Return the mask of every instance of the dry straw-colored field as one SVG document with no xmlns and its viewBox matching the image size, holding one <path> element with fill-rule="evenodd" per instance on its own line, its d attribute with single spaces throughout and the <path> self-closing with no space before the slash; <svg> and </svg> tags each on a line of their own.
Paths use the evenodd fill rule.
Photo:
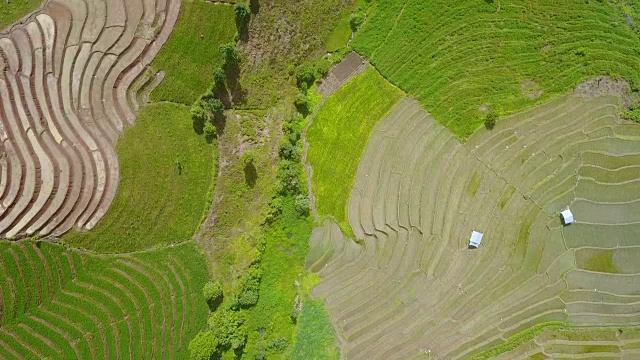
<svg viewBox="0 0 640 360">
<path fill-rule="evenodd" d="M 323 280 L 313 292 L 325 298 L 334 324 L 344 342 L 343 352 L 348 359 L 464 358 L 500 344 L 535 325 L 554 321 L 583 326 L 637 323 L 640 319 L 640 270 L 634 259 L 639 249 L 640 217 L 640 125 L 623 122 L 618 118 L 624 102 L 624 83 L 602 78 L 580 86 L 575 92 L 501 121 L 494 130 L 478 130 L 464 145 L 411 99 L 403 99 L 377 127 L 359 164 L 349 207 L 349 223 L 362 245 L 344 241 L 338 227 L 329 223 L 314 232 L 307 266 L 319 273 Z M 618 347 L 600 354 L 615 357 L 640 357 L 640 349 L 624 346 L 623 336 L 612 340 Z M 467 248 L 472 229 L 485 233 L 480 249 Z M 577 223 L 563 228 L 559 211 L 571 207 Z M 570 344 L 558 352 L 571 353 Z M 548 350 L 550 343 L 536 345 Z"/>
<path fill-rule="evenodd" d="M 128 91 L 157 53 L 168 37 L 176 21 L 180 6 L 179 0 L 48 0 L 35 12 L 0 35 L 0 138 L 4 146 L 0 151 L 0 235 L 9 238 L 26 235 L 59 235 L 72 228 L 91 229 L 103 217 L 114 198 L 119 179 L 119 168 L 115 145 L 125 126 L 134 124 L 138 95 Z M 149 91 L 138 84 L 136 90 Z M 152 76 L 148 83 L 156 84 Z"/>
</svg>

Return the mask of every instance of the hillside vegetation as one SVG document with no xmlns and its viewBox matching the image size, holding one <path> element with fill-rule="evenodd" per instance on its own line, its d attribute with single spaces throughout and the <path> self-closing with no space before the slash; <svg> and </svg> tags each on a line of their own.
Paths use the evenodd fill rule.
<svg viewBox="0 0 640 360">
<path fill-rule="evenodd" d="M 133 255 L 93 255 L 45 242 L 22 241 L 17 243 L 0 242 L 0 349 L 0 357 L 10 359 L 79 359 L 84 358 L 105 359 L 126 358 L 137 359 L 168 358 L 183 359 L 187 357 L 187 343 L 206 320 L 206 305 L 201 302 L 201 289 L 207 277 L 204 259 L 193 244 Z"/>
<path fill-rule="evenodd" d="M 143 107 L 135 126 L 127 129 L 116 147 L 120 163 L 121 177 L 115 200 L 106 215 L 91 232 L 73 232 L 62 237 L 65 243 L 102 252 L 126 252 L 145 249 L 155 246 L 189 240 L 197 229 L 209 205 L 214 183 L 217 158 L 217 147 L 194 132 L 187 106 L 168 103 L 161 103 Z"/>
<path fill-rule="evenodd" d="M 14 0 L 10 1 L 0 2 L 0 31 L 1 31 L 22 18 L 31 12 L 35 10 L 42 4 L 43 0 Z"/>
<path fill-rule="evenodd" d="M 635 22 L 631 16 L 625 17 L 620 7 L 610 5 L 605 1 L 568 0 L 560 2 L 547 0 L 531 2 L 503 0 L 498 1 L 390 0 L 376 2 L 366 23 L 356 36 L 354 48 L 369 59 L 384 76 L 420 101 L 436 120 L 452 130 L 457 137 L 466 138 L 483 123 L 485 106 L 503 115 L 513 113 L 569 91 L 578 83 L 590 77 L 605 74 L 624 77 L 636 87 L 640 86 L 640 39 L 634 31 Z"/>
</svg>

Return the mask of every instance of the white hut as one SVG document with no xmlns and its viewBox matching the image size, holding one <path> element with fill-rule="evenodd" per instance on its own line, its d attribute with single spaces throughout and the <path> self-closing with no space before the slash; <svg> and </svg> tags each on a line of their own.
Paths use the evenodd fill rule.
<svg viewBox="0 0 640 360">
<path fill-rule="evenodd" d="M 561 214 L 564 225 L 568 225 L 573 223 L 574 221 L 574 217 L 572 213 L 569 209 L 567 209 L 563 211 L 562 210 Z"/>
<path fill-rule="evenodd" d="M 478 248 L 481 242 L 484 234 L 476 231 L 472 231 L 472 234 L 470 239 L 469 246 L 474 246 L 472 247 Z"/>
</svg>

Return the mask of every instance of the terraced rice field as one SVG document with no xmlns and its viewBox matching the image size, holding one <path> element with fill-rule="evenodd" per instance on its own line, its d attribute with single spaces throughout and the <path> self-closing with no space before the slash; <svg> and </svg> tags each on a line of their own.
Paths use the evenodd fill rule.
<svg viewBox="0 0 640 360">
<path fill-rule="evenodd" d="M 96 256 L 48 243 L 22 241 L 14 243 L 0 243 L 0 357 L 8 359 L 139 359 L 166 358 L 183 359 L 188 356 L 187 343 L 204 326 L 208 309 L 202 300 L 201 289 L 208 277 L 203 257 L 192 244 L 134 255 Z"/>
<path fill-rule="evenodd" d="M 119 180 L 119 166 L 115 148 L 116 142 L 126 126 L 133 125 L 138 107 L 137 94 L 128 90 L 155 56 L 170 34 L 179 13 L 180 0 L 48 0 L 42 8 L 21 23 L 0 34 L 0 136 L 3 146 L 0 151 L 0 236 L 10 238 L 28 235 L 60 235 L 73 228 L 89 230 L 103 217 L 114 198 Z"/>
<path fill-rule="evenodd" d="M 350 225 L 362 245 L 344 241 L 338 227 L 330 223 L 314 231 L 307 267 L 318 272 L 324 281 L 314 288 L 314 294 L 325 298 L 333 323 L 344 343 L 343 352 L 348 359 L 465 358 L 502 343 L 514 335 L 545 322 L 558 322 L 587 327 L 639 323 L 640 273 L 634 257 L 640 247 L 640 193 L 637 188 L 640 153 L 640 126 L 618 120 L 624 99 L 613 90 L 620 85 L 605 78 L 593 83 L 609 84 L 598 91 L 572 93 L 501 121 L 493 131 L 479 130 L 463 145 L 450 131 L 436 122 L 415 100 L 404 98 L 377 127 L 359 164 L 348 211 Z M 607 343 L 551 342 L 534 345 L 548 354 L 570 354 L 572 346 L 602 346 L 594 351 L 616 358 L 640 358 L 635 332 L 631 341 L 621 335 Z M 577 223 L 563 228 L 558 212 L 570 206 Z M 467 246 L 473 229 L 485 233 L 480 249 L 470 250 Z"/>
<path fill-rule="evenodd" d="M 590 77 L 605 74 L 621 76 L 639 86 L 640 82 L 638 71 L 640 60 L 636 51 L 640 45 L 640 39 L 634 31 L 634 19 L 624 14 L 614 3 L 634 3 L 597 1 L 567 0 L 560 3 L 552 0 L 530 1 L 502 0 L 498 1 L 402 0 L 376 1 L 367 22 L 357 34 L 353 44 L 355 50 L 367 58 L 386 78 L 420 101 L 439 123 L 443 124 L 461 138 L 466 138 L 481 126 L 485 114 L 478 110 L 487 105 L 502 114 L 512 114 L 570 91 L 574 86 Z"/>
</svg>

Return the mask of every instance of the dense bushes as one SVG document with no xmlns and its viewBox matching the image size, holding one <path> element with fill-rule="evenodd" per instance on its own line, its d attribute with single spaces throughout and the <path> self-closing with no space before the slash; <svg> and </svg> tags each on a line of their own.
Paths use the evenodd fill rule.
<svg viewBox="0 0 640 360">
<path fill-rule="evenodd" d="M 493 110 L 489 110 L 489 111 L 485 118 L 485 127 L 490 130 L 491 130 L 495 127 L 496 123 L 497 123 L 498 117 L 497 113 Z"/>
</svg>

